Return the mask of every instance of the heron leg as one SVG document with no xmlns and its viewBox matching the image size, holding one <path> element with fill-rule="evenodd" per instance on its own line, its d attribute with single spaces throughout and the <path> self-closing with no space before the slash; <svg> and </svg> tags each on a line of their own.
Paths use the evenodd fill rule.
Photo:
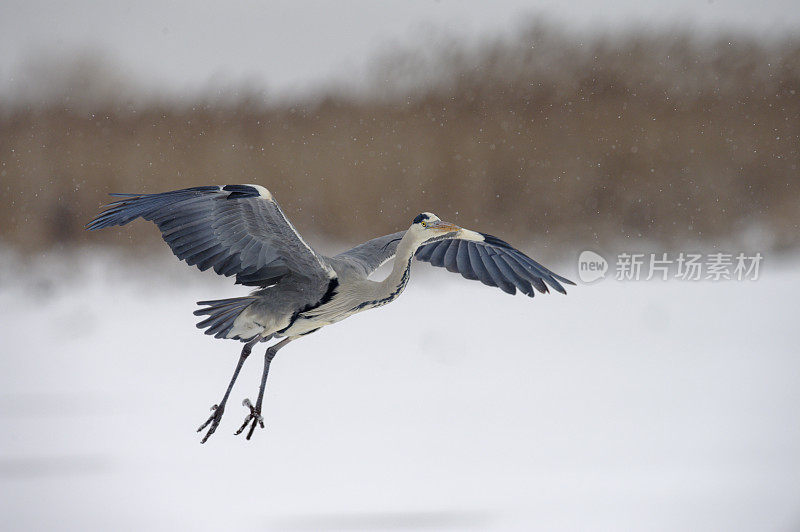
<svg viewBox="0 0 800 532">
<path fill-rule="evenodd" d="M 210 425 L 209 429 L 202 439 L 201 444 L 206 442 L 211 435 L 214 434 L 219 424 L 224 413 L 226 403 L 241 369 L 245 361 L 251 353 L 252 348 L 261 338 L 257 337 L 245 344 L 241 353 L 232 377 L 225 393 L 219 404 L 216 404 L 211 407 L 212 413 L 210 417 L 197 429 L 198 433 Z"/>
<path fill-rule="evenodd" d="M 280 349 L 296 337 L 288 337 L 270 347 L 266 350 L 264 361 L 264 367 L 258 396 L 255 407 L 248 398 L 244 399 L 243 406 L 249 408 L 250 412 L 246 417 L 240 428 L 236 431 L 236 435 L 240 434 L 244 431 L 248 424 L 250 424 L 250 428 L 245 439 L 250 440 L 257 425 L 264 429 L 265 426 L 261 412 L 266 383 L 268 376 L 269 368 L 272 360 Z"/>
</svg>

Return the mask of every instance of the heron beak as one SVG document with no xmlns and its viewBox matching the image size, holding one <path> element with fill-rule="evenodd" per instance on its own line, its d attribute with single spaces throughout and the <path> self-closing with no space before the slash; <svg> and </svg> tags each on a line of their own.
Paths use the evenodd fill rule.
<svg viewBox="0 0 800 532">
<path fill-rule="evenodd" d="M 461 230 L 461 227 L 451 223 L 439 220 L 430 223 L 428 227 L 444 233 L 457 232 Z"/>
</svg>

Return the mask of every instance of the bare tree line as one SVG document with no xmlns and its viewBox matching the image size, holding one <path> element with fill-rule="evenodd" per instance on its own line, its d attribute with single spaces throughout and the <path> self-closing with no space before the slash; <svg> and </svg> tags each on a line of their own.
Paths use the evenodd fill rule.
<svg viewBox="0 0 800 532">
<path fill-rule="evenodd" d="M 130 242 L 128 237 L 148 228 L 88 235 L 81 229 L 111 191 L 156 191 L 210 183 L 258 183 L 270 188 L 301 231 L 345 242 L 405 228 L 416 213 L 427 209 L 463 225 L 538 244 L 542 253 L 567 242 L 574 246 L 714 245 L 754 233 L 765 250 L 795 247 L 800 241 L 800 39 L 765 44 L 744 38 L 702 40 L 686 35 L 629 35 L 616 39 L 599 37 L 586 43 L 536 24 L 515 39 L 488 43 L 474 50 L 455 46 L 426 56 L 415 50 L 400 51 L 383 61 L 371 95 L 355 97 L 339 92 L 293 105 L 270 104 L 251 91 L 227 102 L 136 103 L 106 97 L 78 103 L 82 89 L 23 107 L 0 104 L 0 238 L 4 244 L 29 251 L 91 242 Z M 103 87 L 115 87 L 113 80 L 102 81 L 102 69 L 90 70 Z"/>
</svg>

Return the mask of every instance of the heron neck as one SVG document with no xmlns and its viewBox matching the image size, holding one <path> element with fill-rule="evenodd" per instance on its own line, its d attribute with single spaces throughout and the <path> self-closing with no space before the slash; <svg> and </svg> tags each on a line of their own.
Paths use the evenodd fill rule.
<svg viewBox="0 0 800 532">
<path fill-rule="evenodd" d="M 416 240 L 407 232 L 398 245 L 396 250 L 393 268 L 390 274 L 381 282 L 382 286 L 382 292 L 389 295 L 392 299 L 398 296 L 408 282 L 410 274 L 410 264 L 416 250 L 419 246 L 419 242 L 414 241 Z"/>
</svg>

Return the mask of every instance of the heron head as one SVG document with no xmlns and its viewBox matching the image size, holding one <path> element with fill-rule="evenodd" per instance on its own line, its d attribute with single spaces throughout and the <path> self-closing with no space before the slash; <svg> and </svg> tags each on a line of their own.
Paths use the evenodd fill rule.
<svg viewBox="0 0 800 532">
<path fill-rule="evenodd" d="M 462 229 L 454 224 L 440 220 L 434 213 L 425 212 L 416 216 L 412 223 L 411 230 L 420 236 L 422 241 L 428 240 L 432 238 L 440 237 L 449 233 L 456 233 Z"/>
</svg>

